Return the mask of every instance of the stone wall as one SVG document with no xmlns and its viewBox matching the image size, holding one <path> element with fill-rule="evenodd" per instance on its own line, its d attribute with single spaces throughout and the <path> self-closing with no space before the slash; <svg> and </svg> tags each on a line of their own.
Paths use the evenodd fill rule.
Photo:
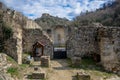
<svg viewBox="0 0 120 80">
<path fill-rule="evenodd" d="M 43 41 L 41 42 L 45 43 L 45 47 L 44 51 L 45 55 L 49 55 L 49 56 L 51 55 L 52 56 L 53 51 L 52 42 L 49 38 L 48 35 L 43 32 L 41 27 L 36 24 L 38 23 L 36 23 L 32 20 L 28 19 L 25 17 L 20 13 L 13 10 L 9 10 L 5 11 L 3 9 L 2 13 L 3 11 L 2 15 L 3 13 L 3 19 L 2 19 L 5 23 L 11 27 L 13 32 L 13 36 L 9 37 L 11 38 L 9 39 L 6 41 L 5 40 L 5 45 L 4 45 L 6 54 L 7 54 L 15 59 L 18 63 L 18 64 L 22 64 L 22 54 L 26 52 L 29 52 L 33 49 L 31 48 L 34 43 L 38 40 Z"/>
<path fill-rule="evenodd" d="M 100 28 L 99 31 L 100 42 L 99 43 L 100 49 L 101 61 L 106 70 L 113 71 L 114 69 L 118 70 L 120 70 L 120 69 L 118 69 L 118 65 L 120 67 L 119 63 L 120 65 L 120 28 L 118 27 L 102 27 L 104 28 Z"/>
<path fill-rule="evenodd" d="M 43 27 L 42 26 L 43 31 L 47 32 L 46 33 L 51 39 L 52 40 L 55 47 L 65 47 L 66 42 L 67 38 L 68 33 L 67 35 L 68 31 L 68 29 L 66 28 L 69 28 L 63 25 L 53 25 L 55 26 Z"/>
<path fill-rule="evenodd" d="M 3 38 L 2 25 L 2 17 L 1 13 L 3 12 L 0 12 L 0 52 L 2 52 L 2 50 L 3 44 L 2 46 L 3 42 Z"/>
<path fill-rule="evenodd" d="M 76 55 L 82 57 L 86 55 L 93 54 L 95 53 L 100 54 L 101 58 L 101 62 L 105 69 L 110 71 L 115 70 L 120 71 L 120 49 L 120 28 L 118 27 L 105 27 L 101 25 L 95 25 L 93 24 L 88 26 L 72 27 L 65 27 L 65 33 L 67 48 L 67 56 L 70 58 L 74 57 Z M 20 64 L 22 63 L 22 53 L 28 52 L 32 52 L 32 48 L 33 44 L 39 41 L 43 44 L 44 44 L 44 55 L 49 55 L 52 59 L 53 57 L 53 42 L 49 37 L 42 29 L 40 26 L 33 21 L 29 19 L 28 19 L 21 14 L 17 12 L 9 10 L 7 11 L 2 11 L 3 13 L 3 21 L 8 25 L 10 25 L 13 31 L 13 36 L 9 37 L 11 38 L 7 40 L 6 39 L 4 47 L 7 54 L 11 56 Z M 51 34 L 54 35 L 55 33 Z M 53 31 L 55 30 L 53 29 L 52 29 Z M 67 31 L 68 29 L 68 33 Z M 1 32 L 0 34 L 2 34 Z"/>
<path fill-rule="evenodd" d="M 2 16 L 2 19 L 1 17 L 2 23 L 1 27 L 2 25 L 2 29 L 3 27 L 7 27 L 11 29 L 12 29 L 12 34 L 14 34 L 10 36 L 9 39 L 4 39 L 5 36 L 7 35 L 9 35 L 9 30 L 7 28 L 8 32 L 8 34 L 6 31 L 7 34 L 6 35 L 2 34 L 3 37 L 2 38 L 4 42 L 3 46 L 4 48 L 3 52 L 7 52 L 5 53 L 7 54 L 13 58 L 19 63 L 17 64 L 21 64 L 22 62 L 21 55 L 22 57 L 22 30 L 20 26 L 21 25 L 16 24 L 14 20 L 12 20 L 11 15 L 12 14 L 8 12 L 10 11 L 1 10 L 2 14 L 1 12 Z M 4 33 L 3 31 L 2 33 Z M 3 25 L 4 24 L 6 25 Z M 19 57 L 21 58 L 18 58 Z"/>
<path fill-rule="evenodd" d="M 4 49 L 5 47 L 5 52 L 10 56 L 14 58 L 18 63 L 18 64 L 22 64 L 22 30 L 19 28 L 14 28 L 13 31 L 13 36 L 9 39 L 6 41 L 5 42 Z"/>
<path fill-rule="evenodd" d="M 38 24 L 31 20 L 27 20 L 26 24 L 23 29 L 23 52 L 32 52 L 32 48 L 34 44 L 38 41 L 40 41 L 44 46 L 44 55 L 48 55 L 51 56 L 52 59 L 53 52 L 53 48 L 52 41 L 49 37 L 42 29 Z"/>
<path fill-rule="evenodd" d="M 94 53 L 98 53 L 99 48 L 98 48 L 97 44 L 98 46 L 97 41 L 97 27 L 91 26 L 82 26 L 80 27 L 76 27 L 75 29 L 71 29 L 71 32 L 67 34 L 71 35 L 70 36 L 67 42 L 67 51 L 68 57 L 71 57 L 75 55 L 78 55 L 82 57 L 82 56 Z"/>
<path fill-rule="evenodd" d="M 101 63 L 106 70 L 110 71 L 117 70 L 115 71 L 120 71 L 120 42 L 120 28 L 118 27 L 111 27 L 107 26 L 107 27 L 100 25 L 99 26 L 95 25 L 91 25 L 89 26 L 84 26 L 72 28 L 69 28 L 68 32 L 69 36 L 69 39 L 67 41 L 67 56 L 70 58 L 74 57 L 76 55 L 82 57 L 85 55 L 94 54 L 94 53 L 99 54 L 101 59 Z"/>
<path fill-rule="evenodd" d="M 52 43 L 49 38 L 45 36 L 43 32 L 42 33 L 41 29 L 24 29 L 23 36 L 23 52 L 32 52 L 33 45 L 38 41 L 40 41 L 43 45 L 44 43 L 44 55 L 48 55 L 51 56 L 52 59 L 53 51 L 53 47 Z"/>
</svg>

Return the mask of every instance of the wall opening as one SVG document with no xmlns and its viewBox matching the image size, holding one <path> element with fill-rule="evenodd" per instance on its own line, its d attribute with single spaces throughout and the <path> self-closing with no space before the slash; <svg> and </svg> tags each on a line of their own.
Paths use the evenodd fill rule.
<svg viewBox="0 0 120 80">
<path fill-rule="evenodd" d="M 38 41 L 39 42 L 36 42 L 33 46 L 33 51 L 31 55 L 34 59 L 35 61 L 39 61 L 41 56 L 45 53 L 43 53 L 44 49 L 44 45 Z"/>
<path fill-rule="evenodd" d="M 66 45 L 66 34 L 64 26 L 59 25 L 55 27 L 53 37 L 54 35 L 53 39 L 54 43 L 52 44 L 54 44 L 53 57 L 55 59 L 63 59 L 67 58 Z"/>
<path fill-rule="evenodd" d="M 67 57 L 66 49 L 65 48 L 61 48 L 59 46 L 58 48 L 54 48 L 54 53 L 53 58 L 56 59 L 66 59 Z"/>
<path fill-rule="evenodd" d="M 100 54 L 93 54 L 94 61 L 98 63 L 101 62 L 101 58 Z"/>
</svg>

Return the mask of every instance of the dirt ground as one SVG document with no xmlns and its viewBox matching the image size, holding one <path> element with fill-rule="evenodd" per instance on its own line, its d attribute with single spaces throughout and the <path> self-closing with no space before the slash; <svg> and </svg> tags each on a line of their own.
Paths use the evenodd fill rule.
<svg viewBox="0 0 120 80">
<path fill-rule="evenodd" d="M 52 60 L 51 63 L 51 68 L 47 69 L 43 69 L 47 72 L 47 80 L 76 80 L 75 74 L 76 76 L 77 72 L 85 72 L 91 75 L 91 79 L 94 80 L 104 80 L 106 79 L 102 79 L 105 78 L 105 75 L 99 76 L 101 75 L 97 75 L 96 76 L 97 72 L 97 71 L 91 71 L 91 70 L 86 72 L 85 70 L 81 69 L 77 69 L 69 67 L 68 61 L 64 59 L 62 60 Z M 106 80 L 120 80 L 120 78 L 117 77 L 117 75 L 113 75 L 109 76 L 113 78 L 107 79 Z M 99 74 L 103 74 L 100 72 L 98 72 Z"/>
<path fill-rule="evenodd" d="M 51 69 L 45 72 L 49 73 L 47 74 L 48 80 L 73 80 L 73 79 L 75 75 L 75 74 L 74 70 L 68 67 L 68 62 L 67 64 L 66 60 L 55 60 L 51 61 Z"/>
<path fill-rule="evenodd" d="M 45 80 L 76 80 L 75 74 L 76 76 L 77 72 L 85 72 L 91 75 L 91 80 L 116 80 L 120 80 L 120 78 L 116 75 L 115 74 L 111 75 L 110 75 L 109 79 L 106 78 L 109 78 L 105 76 L 107 75 L 103 75 L 106 73 L 103 74 L 102 72 L 89 70 L 85 71 L 84 69 L 78 69 L 69 67 L 69 65 L 68 60 L 62 59 L 64 60 L 51 60 L 51 67 L 49 68 L 40 68 L 46 72 L 46 75 L 47 79 Z M 27 73 L 31 73 L 32 71 L 32 69 L 30 68 Z M 27 80 L 29 79 L 25 79 L 23 80 Z"/>
</svg>

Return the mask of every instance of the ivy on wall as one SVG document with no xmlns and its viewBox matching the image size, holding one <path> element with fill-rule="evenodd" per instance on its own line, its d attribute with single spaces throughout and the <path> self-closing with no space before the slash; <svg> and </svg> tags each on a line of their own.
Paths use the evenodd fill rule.
<svg viewBox="0 0 120 80">
<path fill-rule="evenodd" d="M 2 29 L 3 35 L 3 39 L 6 40 L 10 38 L 13 34 L 13 32 L 10 26 L 9 26 L 4 23 L 3 24 Z"/>
<path fill-rule="evenodd" d="M 0 36 L 1 40 L 0 38 L 0 51 L 1 53 L 4 49 L 4 44 L 6 40 L 10 39 L 10 38 L 13 34 L 13 32 L 10 26 L 3 22 L 1 24 L 0 22 L 1 26 L 0 26 L 2 30 L 0 31 L 2 31 L 1 34 L 3 36 Z"/>
</svg>

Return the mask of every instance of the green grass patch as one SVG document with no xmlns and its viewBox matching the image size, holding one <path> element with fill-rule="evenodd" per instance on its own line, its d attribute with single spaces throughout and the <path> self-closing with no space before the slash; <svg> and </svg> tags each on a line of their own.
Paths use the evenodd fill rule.
<svg viewBox="0 0 120 80">
<path fill-rule="evenodd" d="M 69 64 L 71 68 L 78 69 L 82 69 L 86 72 L 91 74 L 91 75 L 104 77 L 105 75 L 106 78 L 116 75 L 114 73 L 106 72 L 102 66 L 97 64 L 92 58 L 84 58 L 80 61 L 82 62 L 78 65 L 72 65 L 72 63 L 71 59 L 67 59 L 68 63 Z"/>
<path fill-rule="evenodd" d="M 18 76 L 19 75 L 18 68 L 16 67 L 11 67 L 7 69 L 7 73 L 10 73 L 13 77 L 13 75 Z"/>
<path fill-rule="evenodd" d="M 23 64 L 19 65 L 14 59 L 9 56 L 7 56 L 7 59 L 8 63 L 12 64 L 12 66 L 11 67 L 7 69 L 7 73 L 10 73 L 12 77 L 16 77 L 21 80 L 21 79 L 23 75 L 23 72 L 30 66 L 27 64 Z"/>
<path fill-rule="evenodd" d="M 29 65 L 27 64 L 23 64 L 19 65 L 19 67 L 24 69 L 25 68 L 29 67 Z"/>
<path fill-rule="evenodd" d="M 96 63 L 93 59 L 89 58 L 86 58 L 81 60 L 81 64 L 84 65 L 88 66 L 89 65 L 96 65 Z"/>
<path fill-rule="evenodd" d="M 23 72 L 27 69 L 29 65 L 25 64 L 20 64 L 22 65 L 18 65 L 15 67 L 16 66 L 11 66 L 11 67 L 7 69 L 7 73 L 10 73 L 12 77 L 18 77 L 16 78 L 21 79 L 23 76 Z"/>
<path fill-rule="evenodd" d="M 68 58 L 68 63 L 71 68 L 75 68 L 87 70 L 103 70 L 103 68 L 99 65 L 97 65 L 95 61 L 91 58 L 83 58 L 80 63 L 79 65 L 73 65 L 71 60 L 69 59 Z"/>
<path fill-rule="evenodd" d="M 0 78 L 0 80 L 4 80 L 2 79 Z"/>
</svg>

